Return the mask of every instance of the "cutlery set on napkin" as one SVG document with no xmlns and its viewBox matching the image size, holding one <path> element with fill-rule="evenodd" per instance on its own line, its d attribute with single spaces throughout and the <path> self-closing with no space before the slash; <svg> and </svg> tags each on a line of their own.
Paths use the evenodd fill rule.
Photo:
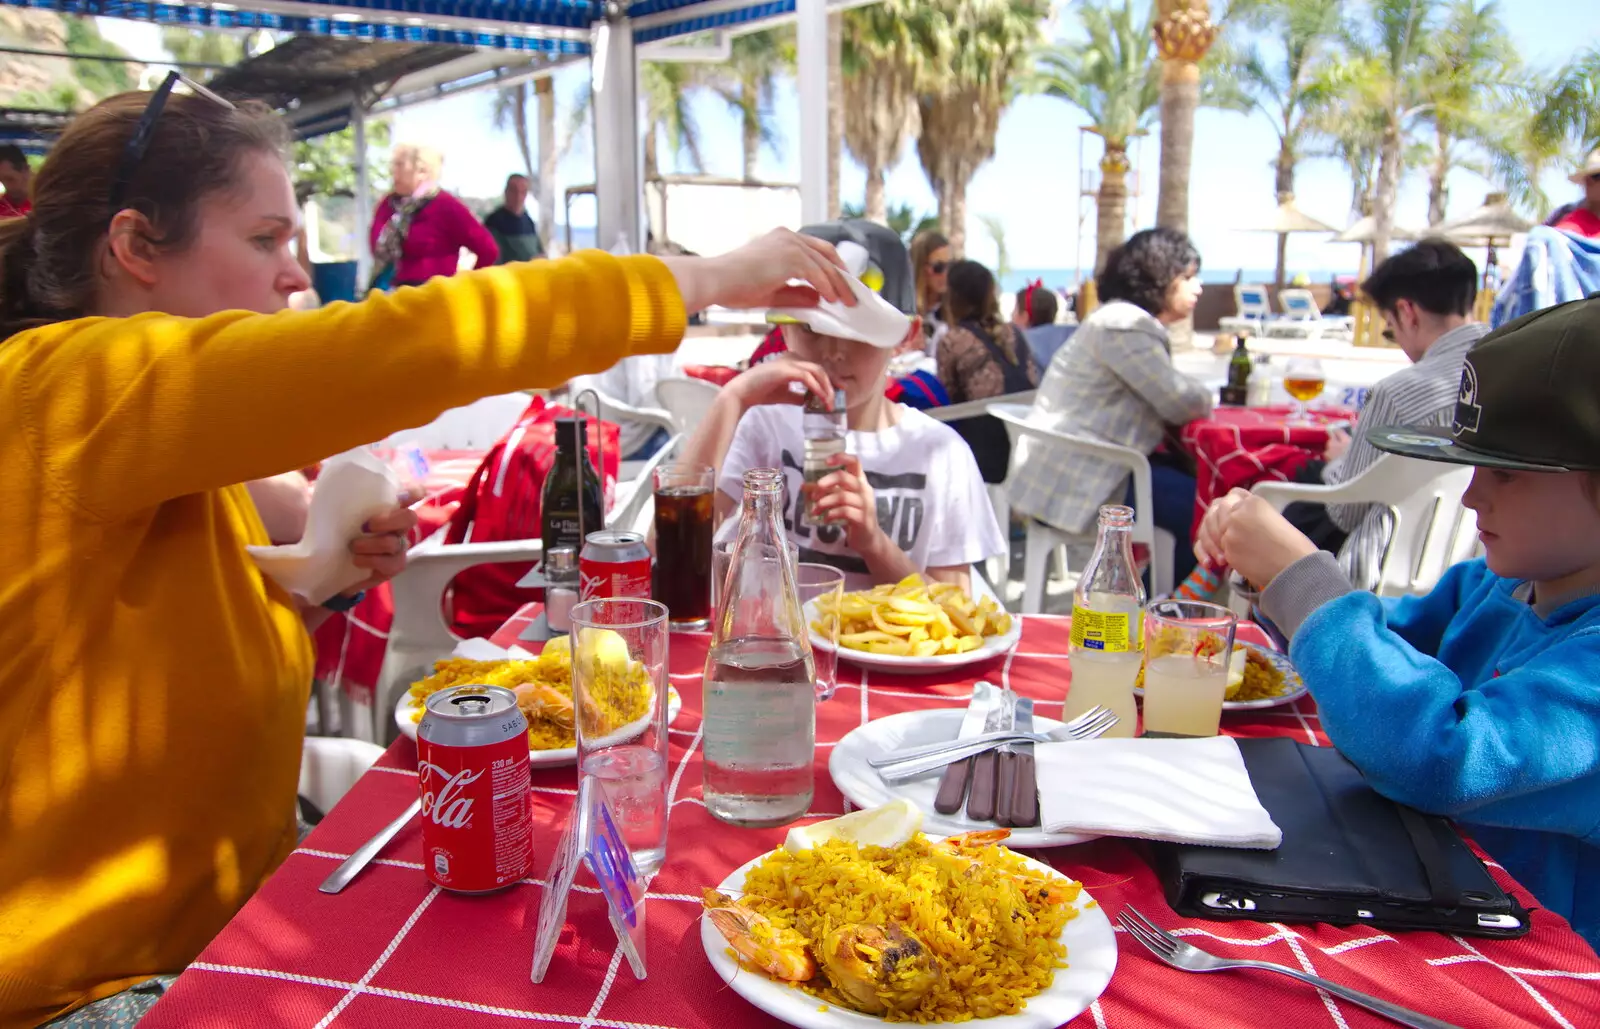
<svg viewBox="0 0 1600 1029">
<path fill-rule="evenodd" d="M 1118 719 L 1100 707 L 1045 735 L 1033 732 L 1033 702 L 985 682 L 977 684 L 955 741 L 896 750 L 868 761 L 885 783 L 893 785 L 939 772 L 942 776 L 934 805 L 939 814 L 952 815 L 965 805 L 967 818 L 1009 827 L 1041 826 L 1045 832 L 1119 836 L 1224 847 L 1270 850 L 1282 843 L 1282 833 L 1257 796 L 1236 742 L 1225 736 L 1196 739 L 1096 739 Z"/>
</svg>

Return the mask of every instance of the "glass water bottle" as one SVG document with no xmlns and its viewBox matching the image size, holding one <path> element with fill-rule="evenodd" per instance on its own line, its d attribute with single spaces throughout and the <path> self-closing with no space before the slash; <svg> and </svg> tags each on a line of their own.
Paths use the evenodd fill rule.
<svg viewBox="0 0 1600 1029">
<path fill-rule="evenodd" d="M 754 828 L 783 825 L 805 814 L 812 798 L 815 727 L 815 667 L 782 524 L 783 475 L 776 469 L 754 469 L 745 474 L 741 523 L 730 557 L 728 574 L 712 627 L 712 643 L 705 667 L 703 700 L 704 802 L 713 816 L 730 824 Z"/>
<path fill-rule="evenodd" d="M 1146 595 L 1133 558 L 1130 538 L 1135 515 L 1131 507 L 1108 505 L 1100 507 L 1097 543 L 1075 591 L 1072 616 L 1070 654 L 1071 680 L 1062 718 L 1067 722 L 1097 705 L 1104 706 L 1116 714 L 1120 721 L 1104 734 L 1108 737 L 1135 737 L 1138 719 L 1133 690 L 1143 659 L 1143 613 Z"/>
</svg>

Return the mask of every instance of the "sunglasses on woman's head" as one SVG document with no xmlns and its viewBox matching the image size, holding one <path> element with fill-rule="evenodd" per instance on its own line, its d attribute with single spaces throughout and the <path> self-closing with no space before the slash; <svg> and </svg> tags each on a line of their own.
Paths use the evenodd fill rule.
<svg viewBox="0 0 1600 1029">
<path fill-rule="evenodd" d="M 171 71 L 153 93 L 127 144 L 110 195 L 112 215 L 121 210 L 131 181 L 147 151 L 157 122 L 175 85 L 181 81 L 193 93 L 230 110 L 235 106 L 220 96 L 176 71 Z"/>
</svg>

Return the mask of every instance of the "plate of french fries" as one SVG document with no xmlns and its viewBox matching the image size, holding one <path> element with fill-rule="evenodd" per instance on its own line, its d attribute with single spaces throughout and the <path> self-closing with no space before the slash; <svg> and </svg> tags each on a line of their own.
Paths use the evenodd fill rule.
<svg viewBox="0 0 1600 1029">
<path fill-rule="evenodd" d="M 884 584 L 867 590 L 820 597 L 808 603 L 805 609 L 813 646 L 833 651 L 832 637 L 837 630 L 839 656 L 864 667 L 899 673 L 927 672 L 973 664 L 1005 653 L 1020 639 L 1021 621 L 1008 613 L 989 595 L 975 600 L 957 586 L 912 575 L 894 584 Z"/>
</svg>

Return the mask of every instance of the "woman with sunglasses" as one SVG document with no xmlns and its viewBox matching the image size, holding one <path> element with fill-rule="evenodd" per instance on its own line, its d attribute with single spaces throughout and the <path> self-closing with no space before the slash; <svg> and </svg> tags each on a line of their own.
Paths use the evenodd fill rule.
<svg viewBox="0 0 1600 1029">
<path fill-rule="evenodd" d="M 494 267 L 314 311 L 285 311 L 286 298 L 307 284 L 292 251 L 297 213 L 278 120 L 257 105 L 234 107 L 207 95 L 171 94 L 171 79 L 159 92 L 115 95 L 74 119 L 36 175 L 30 215 L 0 223 L 0 463 L 21 486 L 0 507 L 0 971 L 0 1028 L 32 1026 L 185 967 L 296 845 L 295 794 L 313 656 L 307 625 L 320 619 L 256 570 L 244 548 L 268 539 L 243 483 L 314 463 L 493 392 L 556 384 L 634 353 L 668 352 L 680 342 L 687 313 L 715 303 L 738 307 L 808 305 L 852 296 L 830 246 L 779 230 L 722 259 L 615 257 L 602 253 Z M 351 545 L 381 577 L 400 568 L 409 519 L 401 511 Z"/>
<path fill-rule="evenodd" d="M 942 309 L 948 285 L 948 272 L 953 257 L 948 239 L 940 233 L 930 229 L 917 233 L 910 245 L 910 254 L 914 275 L 918 313 L 922 320 L 923 331 L 928 341 L 927 351 L 930 356 L 936 355 L 937 345 L 947 328 Z"/>
</svg>

